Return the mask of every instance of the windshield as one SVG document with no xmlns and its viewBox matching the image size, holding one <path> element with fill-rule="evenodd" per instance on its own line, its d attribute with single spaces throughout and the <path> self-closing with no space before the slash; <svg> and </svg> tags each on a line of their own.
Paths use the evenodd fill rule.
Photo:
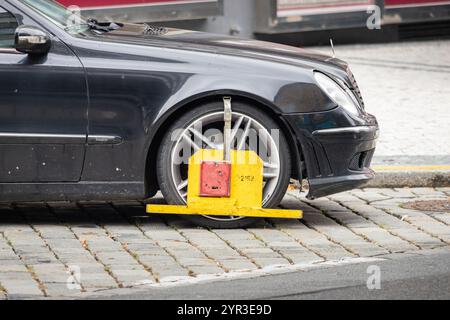
<svg viewBox="0 0 450 320">
<path fill-rule="evenodd" d="M 52 0 L 20 0 L 21 2 L 30 7 L 34 10 L 53 23 L 71 33 L 79 33 L 87 30 L 89 27 L 86 21 L 82 19 L 78 7 L 72 6 L 67 8 Z"/>
</svg>

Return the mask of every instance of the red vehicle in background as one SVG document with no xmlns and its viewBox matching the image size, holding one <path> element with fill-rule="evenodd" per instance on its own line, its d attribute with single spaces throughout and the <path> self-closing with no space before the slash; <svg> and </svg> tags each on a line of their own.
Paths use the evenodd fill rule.
<svg viewBox="0 0 450 320">
<path fill-rule="evenodd" d="M 329 29 L 338 29 L 364 26 L 369 16 L 368 7 L 375 5 L 381 9 L 382 24 L 394 24 L 433 21 L 445 19 L 450 19 L 450 0 L 444 0 L 259 0 L 255 1 L 254 16 L 256 23 L 256 32 L 267 32 L 271 33 L 305 31 Z M 106 18 L 129 22 L 146 22 L 201 19 L 224 14 L 223 7 L 229 0 L 57 0 L 66 6 L 75 5 L 80 6 L 86 16 L 97 18 Z M 235 20 L 246 19 L 243 12 L 243 18 L 235 15 L 226 18 Z"/>
<path fill-rule="evenodd" d="M 106 17 L 115 21 L 134 22 L 142 22 L 165 21 L 201 19 L 222 14 L 222 0 L 56 0 L 66 6 L 77 5 L 82 9 L 85 16 L 97 18 L 102 18 Z"/>
<path fill-rule="evenodd" d="M 304 31 L 311 31 L 337 29 L 365 27 L 369 17 L 373 14 L 377 14 L 381 19 L 381 25 L 414 23 L 435 21 L 450 20 L 450 0 L 272 0 L 272 3 L 264 8 L 265 14 L 269 16 L 268 24 L 263 21 L 257 28 L 263 33 L 280 33 Z"/>
<path fill-rule="evenodd" d="M 240 6 L 230 0 L 57 0 L 66 6 L 77 5 L 82 9 L 84 15 L 101 21 L 108 20 L 128 22 L 157 22 L 178 21 L 177 26 L 188 29 L 201 29 L 208 32 L 227 32 L 229 25 L 240 31 L 246 27 L 245 34 L 275 41 L 280 40 L 283 34 L 295 34 L 301 32 L 348 29 L 355 28 L 366 28 L 368 21 L 376 15 L 377 21 L 388 29 L 392 26 L 400 26 L 408 32 L 419 30 L 412 24 L 425 24 L 424 30 L 433 28 L 438 30 L 443 27 L 438 24 L 450 22 L 450 0 L 258 0 L 249 5 L 247 1 Z M 192 26 L 189 22 L 201 20 L 208 23 Z M 217 19 L 207 19 L 217 16 L 222 16 Z M 445 26 L 450 32 L 450 23 Z M 360 38 L 366 36 L 361 33 Z M 373 32 L 370 37 L 374 36 Z"/>
<path fill-rule="evenodd" d="M 385 7 L 389 9 L 396 8 L 416 7 L 423 6 L 432 6 L 439 5 L 450 4 L 450 1 L 442 0 L 385 0 Z"/>
</svg>

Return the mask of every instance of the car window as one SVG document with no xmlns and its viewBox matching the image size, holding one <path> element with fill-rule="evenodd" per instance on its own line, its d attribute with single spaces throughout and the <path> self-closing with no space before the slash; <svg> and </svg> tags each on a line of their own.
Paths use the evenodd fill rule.
<svg viewBox="0 0 450 320">
<path fill-rule="evenodd" d="M 14 48 L 14 41 L 15 29 L 18 27 L 18 23 L 15 17 L 10 13 L 0 7 L 0 48 Z"/>
<path fill-rule="evenodd" d="M 66 8 L 57 2 L 52 0 L 42 0 L 38 1 L 34 0 L 19 0 L 23 3 L 35 11 L 48 20 L 55 24 L 59 27 L 71 32 L 72 33 L 81 33 L 89 29 L 87 22 L 82 19 L 82 17 L 74 13 L 74 11 L 70 10 L 70 7 Z"/>
</svg>

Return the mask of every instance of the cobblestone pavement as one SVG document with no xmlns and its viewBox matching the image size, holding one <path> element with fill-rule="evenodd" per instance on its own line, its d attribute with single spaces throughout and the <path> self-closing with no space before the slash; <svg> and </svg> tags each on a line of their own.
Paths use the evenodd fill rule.
<svg viewBox="0 0 450 320">
<path fill-rule="evenodd" d="M 136 287 L 175 285 L 192 281 L 243 274 L 251 275 L 260 272 L 305 265 L 318 265 L 329 262 L 362 257 L 379 257 L 390 253 L 417 252 L 422 250 L 450 246 L 450 213 L 422 212 L 401 208 L 402 203 L 419 199 L 449 199 L 450 188 L 415 188 L 409 189 L 371 189 L 357 190 L 313 201 L 306 200 L 295 191 L 289 191 L 281 206 L 287 208 L 300 208 L 304 210 L 304 220 L 267 220 L 249 229 L 225 230 L 208 230 L 196 227 L 179 217 L 145 216 L 143 205 L 137 202 L 119 203 L 49 203 L 5 205 L 0 207 L 0 299 L 60 297 L 86 297 L 112 289 Z"/>
<path fill-rule="evenodd" d="M 396 160 L 400 156 L 407 156 L 413 159 L 423 155 L 426 160 L 424 164 L 450 164 L 450 88 L 448 84 L 450 80 L 450 40 L 430 41 L 364 45 L 350 45 L 336 46 L 336 53 L 337 57 L 348 61 L 361 89 L 366 105 L 367 110 L 377 116 L 381 127 L 381 134 L 376 153 L 378 159 L 392 158 Z M 330 48 L 321 47 L 317 49 L 330 54 Z M 411 159 L 405 159 L 401 162 L 411 162 Z"/>
</svg>

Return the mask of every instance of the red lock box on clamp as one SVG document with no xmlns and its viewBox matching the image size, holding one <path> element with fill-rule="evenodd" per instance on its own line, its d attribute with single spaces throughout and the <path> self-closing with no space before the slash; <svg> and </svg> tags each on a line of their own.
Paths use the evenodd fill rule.
<svg viewBox="0 0 450 320">
<path fill-rule="evenodd" d="M 201 163 L 200 188 L 200 196 L 205 197 L 230 197 L 230 189 L 231 167 L 231 163 L 223 161 L 218 162 L 210 161 L 205 161 Z"/>
</svg>

